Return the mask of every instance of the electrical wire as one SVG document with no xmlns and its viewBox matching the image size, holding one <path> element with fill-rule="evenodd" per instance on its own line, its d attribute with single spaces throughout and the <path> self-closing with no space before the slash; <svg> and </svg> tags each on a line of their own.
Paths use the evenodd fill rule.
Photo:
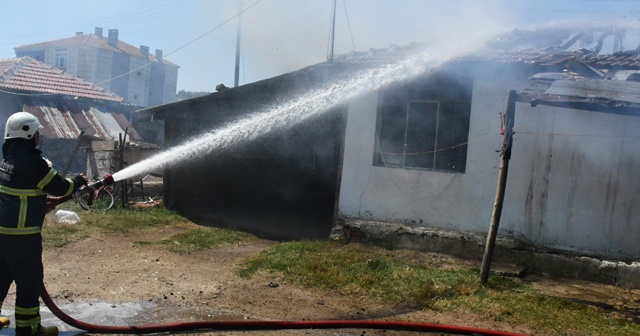
<svg viewBox="0 0 640 336">
<path fill-rule="evenodd" d="M 353 48 L 352 51 L 356 51 L 356 48 L 353 36 L 349 18 L 346 5 L 346 0 L 343 0 L 343 4 L 345 13 L 346 20 L 349 31 Z"/>
</svg>

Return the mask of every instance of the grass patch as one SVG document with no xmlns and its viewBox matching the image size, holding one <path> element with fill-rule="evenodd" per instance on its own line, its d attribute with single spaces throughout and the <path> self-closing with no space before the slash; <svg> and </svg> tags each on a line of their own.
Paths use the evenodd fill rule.
<svg viewBox="0 0 640 336">
<path fill-rule="evenodd" d="M 476 273 L 470 270 L 458 271 L 420 268 L 397 260 L 386 254 L 364 246 L 348 245 L 344 246 L 330 242 L 294 242 L 281 244 L 266 251 L 243 265 L 241 276 L 248 276 L 259 270 L 280 272 L 286 279 L 304 285 L 330 290 L 336 290 L 346 294 L 355 294 L 377 299 L 392 303 L 400 303 L 418 307 L 430 307 L 436 300 L 446 299 L 460 295 L 469 295 L 475 293 L 480 287 Z"/>
<path fill-rule="evenodd" d="M 43 240 L 43 247 L 48 248 L 65 246 L 73 241 L 87 237 L 94 231 L 122 233 L 134 232 L 156 227 L 185 222 L 189 222 L 187 219 L 166 208 L 162 207 L 126 209 L 112 209 L 106 212 L 101 212 L 85 211 L 74 203 L 60 208 L 67 210 L 74 211 L 79 215 L 81 221 L 76 224 L 65 224 L 57 223 L 55 217 L 55 210 L 49 213 L 45 219 L 45 223 L 42 230 Z"/>
<path fill-rule="evenodd" d="M 280 274 L 282 278 L 299 284 L 383 301 L 389 303 L 463 314 L 475 314 L 489 320 L 502 321 L 515 325 L 524 325 L 538 333 L 546 335 L 640 335 L 640 326 L 626 320 L 613 318 L 602 310 L 563 299 L 537 294 L 531 287 L 500 276 L 491 276 L 487 285 L 481 286 L 478 269 L 443 270 L 436 267 L 422 266 L 395 258 L 389 251 L 354 244 L 345 246 L 331 242 L 317 242 L 305 241 L 280 244 L 243 263 L 240 274 L 246 277 L 260 271 Z"/>
<path fill-rule="evenodd" d="M 250 234 L 231 230 L 215 228 L 199 228 L 174 235 L 166 239 L 161 240 L 156 244 L 164 246 L 171 251 L 182 254 L 200 250 L 215 248 L 217 246 L 223 244 L 231 244 L 245 239 L 252 236 Z"/>
<path fill-rule="evenodd" d="M 85 211 L 74 203 L 63 209 L 77 212 L 81 219 L 79 223 L 73 225 L 57 223 L 55 219 L 55 210 L 48 214 L 43 229 L 43 243 L 45 248 L 62 247 L 73 241 L 89 236 L 92 232 L 97 231 L 116 233 L 127 233 L 140 231 L 156 227 L 189 222 L 189 220 L 164 207 L 117 209 L 112 209 L 105 212 Z M 138 242 L 142 244 L 158 244 L 164 246 L 173 252 L 182 253 L 211 248 L 226 243 L 234 243 L 252 236 L 248 233 L 216 228 L 198 228 L 178 234 L 156 243 Z"/>
<path fill-rule="evenodd" d="M 106 231 L 123 233 L 141 231 L 149 228 L 158 227 L 181 222 L 188 222 L 188 220 L 174 212 L 163 207 L 155 207 L 151 208 L 112 209 L 105 212 L 92 212 L 88 211 L 79 213 L 84 225 L 95 227 Z"/>
</svg>

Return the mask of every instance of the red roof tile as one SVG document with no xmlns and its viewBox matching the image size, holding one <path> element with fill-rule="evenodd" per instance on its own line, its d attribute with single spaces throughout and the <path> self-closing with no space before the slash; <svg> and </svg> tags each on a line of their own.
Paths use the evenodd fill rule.
<svg viewBox="0 0 640 336">
<path fill-rule="evenodd" d="M 81 97 L 111 101 L 123 101 L 123 98 L 91 83 L 65 73 L 61 70 L 55 68 L 38 61 L 30 57 L 0 60 L 0 88 L 40 93 L 56 94 Z"/>
</svg>

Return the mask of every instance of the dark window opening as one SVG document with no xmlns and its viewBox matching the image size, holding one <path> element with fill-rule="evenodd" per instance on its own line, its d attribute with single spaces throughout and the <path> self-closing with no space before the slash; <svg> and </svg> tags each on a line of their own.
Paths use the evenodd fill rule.
<svg viewBox="0 0 640 336">
<path fill-rule="evenodd" d="M 461 173 L 465 172 L 470 113 L 470 88 L 453 81 L 435 81 L 421 87 L 407 85 L 387 90 L 381 94 L 379 100 L 373 165 L 409 169 L 418 169 Z"/>
</svg>

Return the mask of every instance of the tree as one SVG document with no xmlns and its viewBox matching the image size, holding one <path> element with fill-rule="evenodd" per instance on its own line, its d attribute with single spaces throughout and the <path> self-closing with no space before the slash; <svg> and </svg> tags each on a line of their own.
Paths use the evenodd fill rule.
<svg viewBox="0 0 640 336">
<path fill-rule="evenodd" d="M 199 91 L 190 91 L 180 90 L 177 94 L 177 100 L 182 100 L 189 99 L 197 97 L 209 95 L 210 93 L 211 92 Z"/>
</svg>

